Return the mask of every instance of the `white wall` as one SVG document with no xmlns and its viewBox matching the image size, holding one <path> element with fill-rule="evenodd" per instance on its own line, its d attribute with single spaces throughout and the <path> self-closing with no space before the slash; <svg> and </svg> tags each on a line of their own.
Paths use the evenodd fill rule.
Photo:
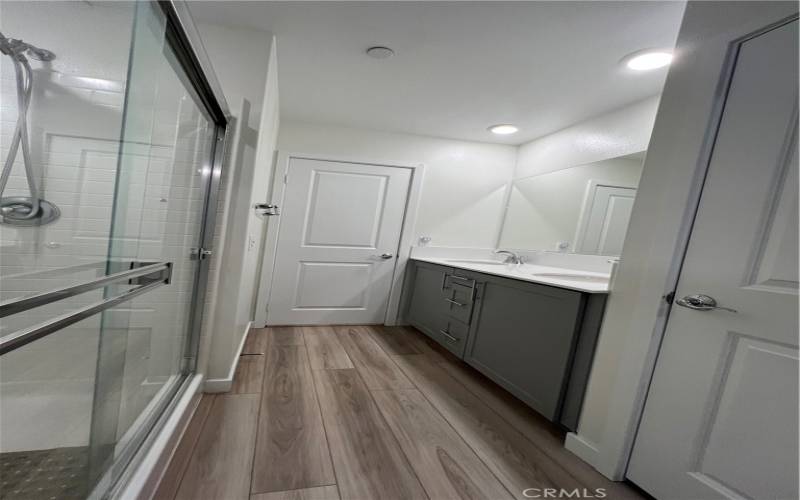
<svg viewBox="0 0 800 500">
<path fill-rule="evenodd" d="M 514 178 L 521 178 L 630 154 L 646 150 L 654 123 L 659 100 L 657 95 L 609 113 L 594 117 L 520 146 Z"/>
<path fill-rule="evenodd" d="M 567 447 L 610 478 L 622 480 L 667 316 L 663 295 L 673 289 L 677 280 L 681 257 L 689 234 L 687 221 L 691 220 L 700 194 L 702 176 L 710 154 L 709 132 L 715 129 L 714 117 L 720 106 L 720 80 L 732 41 L 797 12 L 797 4 L 793 2 L 726 2 L 724 16 L 720 15 L 719 4 L 712 2 L 689 2 L 675 51 L 677 56 L 668 75 L 644 168 L 613 292 L 608 303 L 577 434 L 568 435 Z"/>
<path fill-rule="evenodd" d="M 513 173 L 516 159 L 516 147 L 412 135 L 297 122 L 282 122 L 278 139 L 278 150 L 290 153 L 310 154 L 380 163 L 380 161 L 413 165 L 424 164 L 425 170 L 414 241 L 421 236 L 431 236 L 431 246 L 441 246 L 495 248 L 507 187 Z"/>
<path fill-rule="evenodd" d="M 264 97 L 264 82 L 266 81 L 269 53 L 272 36 L 269 32 L 239 27 L 234 28 L 208 23 L 197 23 L 197 28 L 201 36 L 203 45 L 210 60 L 229 106 L 236 108 L 243 98 L 250 102 L 251 110 L 248 126 L 258 130 Z"/>
<path fill-rule="evenodd" d="M 199 28 L 206 49 L 229 104 L 241 122 L 240 134 L 231 146 L 231 157 L 221 181 L 217 228 L 215 234 L 215 254 L 210 267 L 209 293 L 204 320 L 200 369 L 210 381 L 205 388 L 215 391 L 227 389 L 238 358 L 238 349 L 249 322 L 253 319 L 253 305 L 257 289 L 260 248 L 266 223 L 253 212 L 253 204 L 266 199 L 272 168 L 272 159 L 278 128 L 278 93 L 276 52 L 274 38 L 266 32 L 201 24 Z"/>
</svg>

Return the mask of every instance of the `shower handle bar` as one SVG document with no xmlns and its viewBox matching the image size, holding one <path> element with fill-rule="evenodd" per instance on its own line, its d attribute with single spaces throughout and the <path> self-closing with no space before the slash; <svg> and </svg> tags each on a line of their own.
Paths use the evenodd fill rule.
<svg viewBox="0 0 800 500">
<path fill-rule="evenodd" d="M 19 313 L 37 307 L 87 292 L 94 289 L 100 288 L 108 284 L 128 279 L 146 276 L 161 271 L 159 280 L 168 283 L 171 277 L 172 267 L 172 262 L 163 262 L 147 265 L 113 274 L 83 283 L 41 293 L 33 296 L 16 298 L 0 302 L 0 318 Z"/>
<path fill-rule="evenodd" d="M 103 300 L 69 313 L 61 315 L 43 323 L 19 330 L 0 339 L 0 356 L 19 348 L 98 313 L 134 298 L 166 284 L 166 279 L 141 286 L 117 296 Z"/>
</svg>

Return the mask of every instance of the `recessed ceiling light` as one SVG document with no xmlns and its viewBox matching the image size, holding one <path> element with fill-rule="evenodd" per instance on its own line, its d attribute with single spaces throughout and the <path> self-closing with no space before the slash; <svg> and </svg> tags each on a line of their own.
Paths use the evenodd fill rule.
<svg viewBox="0 0 800 500">
<path fill-rule="evenodd" d="M 635 53 L 625 58 L 625 63 L 628 68 L 637 71 L 644 71 L 651 70 L 667 66 L 671 63 L 673 56 L 669 51 L 648 50 Z"/>
<path fill-rule="evenodd" d="M 392 49 L 384 46 L 374 46 L 366 49 L 366 54 L 371 57 L 377 59 L 386 59 L 392 57 L 395 53 Z"/>
<path fill-rule="evenodd" d="M 488 130 L 495 134 L 500 135 L 507 135 L 512 134 L 518 132 L 518 127 L 508 124 L 499 124 L 489 127 Z"/>
</svg>

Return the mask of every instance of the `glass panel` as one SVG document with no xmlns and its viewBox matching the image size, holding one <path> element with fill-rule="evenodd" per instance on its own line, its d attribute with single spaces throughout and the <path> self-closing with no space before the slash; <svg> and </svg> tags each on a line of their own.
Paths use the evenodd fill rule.
<svg viewBox="0 0 800 500">
<path fill-rule="evenodd" d="M 0 301 L 38 293 L 91 280 L 106 273 L 111 216 L 123 112 L 124 94 L 134 17 L 133 2 L 93 5 L 80 2 L 1 2 L 0 9 L 0 44 L 16 40 L 52 52 L 51 60 L 39 60 L 28 50 L 21 52 L 31 70 L 29 75 L 8 55 L 0 54 L 0 168 L 12 157 L 6 185 L 1 189 L 3 198 L 31 197 L 28 171 L 41 197 L 56 206 L 61 216 L 41 226 L 0 223 Z M 99 314 L 0 357 L 0 489 L 4 498 L 81 498 L 89 489 L 88 456 L 101 322 Z M 69 299 L 0 319 L 0 335 L 5 335 L 103 299 L 102 288 Z M 23 116 L 27 121 L 29 161 L 25 161 L 20 144 L 12 158 L 15 128 Z M 30 85 L 30 101 L 20 106 L 19 76 Z"/>
<path fill-rule="evenodd" d="M 0 54 L 0 167 L 12 155 L 20 116 L 27 118 L 31 162 L 15 154 L 2 198 L 45 199 L 58 209 L 58 217 L 29 224 L 14 224 L 6 215 L 24 215 L 25 204 L 4 202 L 0 223 L 0 301 L 69 286 L 150 262 L 172 262 L 171 282 L 0 357 L 0 488 L 3 498 L 78 498 L 111 488 L 192 369 L 195 328 L 201 261 L 192 259 L 192 249 L 200 246 L 213 152 L 219 130 L 206 113 L 167 40 L 165 18 L 156 2 L 1 2 L 0 43 L 17 43 L 13 37 L 54 52 L 55 60 L 37 61 L 30 50 L 23 52 L 33 71 L 23 78 L 32 88 L 30 103 L 20 102 L 14 58 Z M 122 282 L 0 319 L 0 337 L 135 288 L 137 283 Z M 34 179 L 37 197 L 33 196 L 29 176 Z"/>
<path fill-rule="evenodd" d="M 93 477 L 99 477 L 118 456 L 137 446 L 144 433 L 170 400 L 188 372 L 186 363 L 188 340 L 192 333 L 193 293 L 197 284 L 200 260 L 194 257 L 202 239 L 203 219 L 216 128 L 188 84 L 178 61 L 165 36 L 165 17 L 155 3 L 138 3 L 126 97 L 126 104 L 109 249 L 110 266 L 117 262 L 171 262 L 173 266 L 171 283 L 103 314 L 98 372 L 91 438 L 90 463 Z"/>
</svg>

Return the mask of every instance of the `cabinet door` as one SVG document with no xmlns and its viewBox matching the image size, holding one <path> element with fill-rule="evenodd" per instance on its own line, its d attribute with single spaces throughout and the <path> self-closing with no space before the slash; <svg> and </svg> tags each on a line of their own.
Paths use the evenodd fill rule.
<svg viewBox="0 0 800 500">
<path fill-rule="evenodd" d="M 408 318 L 412 325 L 438 340 L 440 336 L 437 331 L 441 328 L 441 319 L 448 309 L 443 288 L 445 278 L 450 269 L 443 267 L 421 263 L 416 263 L 414 281 L 408 313 Z"/>
<path fill-rule="evenodd" d="M 472 325 L 464 360 L 551 420 L 556 419 L 567 376 L 582 309 L 582 293 L 499 278 L 489 277 L 480 286 Z"/>
</svg>

